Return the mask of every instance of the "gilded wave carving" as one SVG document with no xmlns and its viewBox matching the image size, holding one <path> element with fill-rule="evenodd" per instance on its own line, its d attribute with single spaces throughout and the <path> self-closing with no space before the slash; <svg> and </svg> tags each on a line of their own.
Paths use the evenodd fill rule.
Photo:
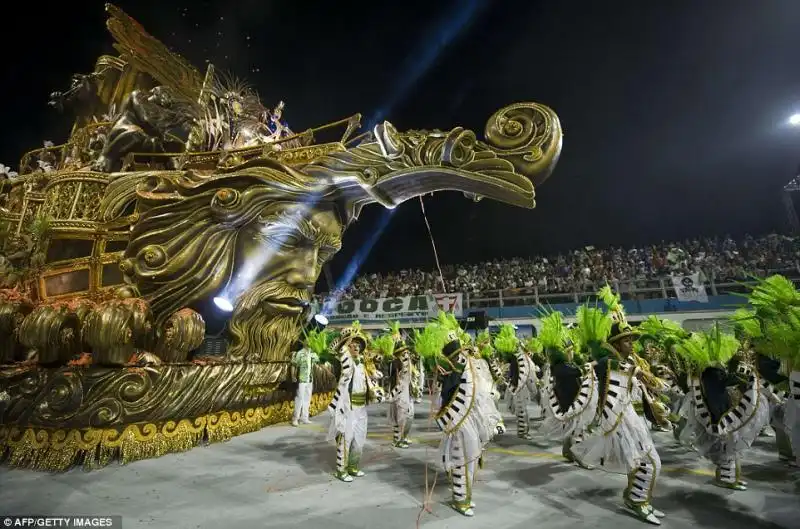
<svg viewBox="0 0 800 529">
<path fill-rule="evenodd" d="M 0 403 L 1 424 L 19 424 L 51 428 L 110 428 L 132 423 L 147 422 L 159 423 L 183 417 L 196 417 L 222 411 L 239 410 L 292 400 L 294 386 L 286 381 L 289 365 L 285 363 L 226 363 L 211 365 L 189 364 L 118 368 L 84 368 L 45 369 L 29 366 L 10 367 L 0 370 L 0 380 L 4 393 Z M 336 384 L 330 371 L 320 367 L 317 371 L 317 392 L 326 393 Z"/>
</svg>

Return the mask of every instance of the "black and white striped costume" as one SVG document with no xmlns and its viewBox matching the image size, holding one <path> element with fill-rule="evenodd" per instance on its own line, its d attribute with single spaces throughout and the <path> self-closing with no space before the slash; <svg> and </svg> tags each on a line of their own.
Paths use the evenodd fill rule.
<svg viewBox="0 0 800 529">
<path fill-rule="evenodd" d="M 538 433 L 546 439 L 559 439 L 562 443 L 562 456 L 583 466 L 587 466 L 575 458 L 572 448 L 573 444 L 581 441 L 583 432 L 590 426 L 594 418 L 593 411 L 597 409 L 597 404 L 599 396 L 597 378 L 592 364 L 587 364 L 581 369 L 574 365 L 565 362 L 545 366 L 545 373 L 548 377 L 541 390 L 542 407 L 544 412 L 544 420 L 539 428 Z"/>
<path fill-rule="evenodd" d="M 411 391 L 414 372 L 410 352 L 404 344 L 400 343 L 396 346 L 394 367 L 389 397 L 390 403 L 388 417 L 393 429 L 393 441 L 395 446 L 402 448 L 407 448 L 409 443 L 407 438 L 414 418 L 414 403 Z"/>
<path fill-rule="evenodd" d="M 642 391 L 641 383 L 638 379 L 639 368 L 629 363 L 603 359 L 595 363 L 599 394 L 596 408 L 585 411 L 594 415 L 590 432 L 585 434 L 582 442 L 573 446 L 574 455 L 586 464 L 599 465 L 608 470 L 619 470 L 628 474 L 628 484 L 623 495 L 626 506 L 637 512 L 645 521 L 658 525 L 663 513 L 652 508 L 651 502 L 656 481 L 661 470 L 661 462 L 644 418 L 638 415 L 633 405 L 636 395 Z"/>
<path fill-rule="evenodd" d="M 689 377 L 689 391 L 686 396 L 680 413 L 688 422 L 680 435 L 681 442 L 694 447 L 699 453 L 713 462 L 717 467 L 716 476 L 717 484 L 732 489 L 745 490 L 745 484 L 741 479 L 739 461 L 741 452 L 750 447 L 770 420 L 771 400 L 775 398 L 769 382 L 762 378 L 756 370 L 751 370 L 747 385 L 738 403 L 724 402 L 729 398 L 724 390 L 709 388 L 714 373 L 707 369 L 703 376 L 693 375 Z M 721 378 L 728 373 L 718 368 L 711 368 L 717 370 Z"/>
<path fill-rule="evenodd" d="M 354 335 L 350 329 L 345 329 L 333 347 L 338 353 L 341 371 L 336 391 L 329 407 L 331 416 L 327 440 L 335 442 L 337 448 L 336 475 L 341 481 L 350 482 L 354 477 L 360 477 L 364 475 L 360 467 L 360 460 L 367 436 L 368 419 L 367 406 L 371 400 L 382 400 L 382 389 L 378 383 L 371 380 L 361 355 L 355 356 L 350 349 L 350 341 L 359 339 L 362 343 L 362 352 L 367 340 Z"/>
<path fill-rule="evenodd" d="M 477 468 L 485 446 L 497 432 L 501 419 L 490 395 L 486 395 L 478 382 L 472 355 L 463 350 L 457 340 L 451 340 L 444 351 L 453 365 L 449 374 L 442 378 L 442 405 L 436 416 L 436 425 L 444 432 L 440 448 L 441 462 L 450 479 L 452 495 L 452 507 L 466 516 L 473 516 L 472 489 Z"/>
<path fill-rule="evenodd" d="M 530 420 L 528 410 L 529 402 L 538 395 L 538 384 L 537 369 L 529 354 L 520 349 L 515 355 L 515 363 L 516 369 L 511 368 L 514 375 L 510 381 L 509 388 L 511 398 L 509 408 L 517 417 L 517 436 L 524 439 L 531 439 L 530 430 Z"/>
<path fill-rule="evenodd" d="M 780 414 L 777 418 L 781 423 L 774 428 L 781 437 L 778 441 L 784 446 L 781 454 L 782 458 L 794 466 L 800 466 L 800 370 L 790 372 L 788 382 L 789 386 L 787 394 L 780 407 Z"/>
</svg>

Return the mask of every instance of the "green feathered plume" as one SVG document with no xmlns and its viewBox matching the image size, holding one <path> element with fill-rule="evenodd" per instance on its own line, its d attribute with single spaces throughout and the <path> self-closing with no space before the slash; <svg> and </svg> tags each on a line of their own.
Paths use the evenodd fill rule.
<svg viewBox="0 0 800 529">
<path fill-rule="evenodd" d="M 372 340 L 371 344 L 371 348 L 381 356 L 386 359 L 392 359 L 393 357 L 395 346 L 395 338 L 393 334 L 389 333 L 385 333 Z"/>
<path fill-rule="evenodd" d="M 794 370 L 800 369 L 800 333 L 797 329 L 785 322 L 771 321 L 764 324 L 764 332 L 761 339 L 757 343 L 757 349 L 764 354 L 776 359 L 781 360 L 787 373 Z"/>
<path fill-rule="evenodd" d="M 576 316 L 578 333 L 578 339 L 582 347 L 581 351 L 589 354 L 595 359 L 599 359 L 608 356 L 608 351 L 601 347 L 607 340 L 611 332 L 613 321 L 610 315 L 597 308 L 582 305 L 578 309 Z"/>
<path fill-rule="evenodd" d="M 710 331 L 692 334 L 690 338 L 684 340 L 675 345 L 675 351 L 685 362 L 688 369 L 697 375 L 701 374 L 704 370 L 710 367 L 726 367 L 729 362 L 740 348 L 740 343 L 734 336 L 723 332 L 718 324 L 714 324 Z"/>
<path fill-rule="evenodd" d="M 627 324 L 624 308 L 621 302 L 621 298 L 619 294 L 614 293 L 609 285 L 606 285 L 598 291 L 597 296 L 606 306 L 613 320 L 621 324 Z"/>
<path fill-rule="evenodd" d="M 480 356 L 488 361 L 495 356 L 495 352 L 492 346 L 492 341 L 491 336 L 488 330 L 485 329 L 476 336 L 475 341 L 475 345 L 478 349 Z"/>
<path fill-rule="evenodd" d="M 330 351 L 329 347 L 333 339 L 333 333 L 326 329 L 320 330 L 315 329 L 304 333 L 304 345 L 318 356 L 320 362 L 332 362 L 336 360 L 335 355 Z"/>
<path fill-rule="evenodd" d="M 416 331 L 414 335 L 414 348 L 417 353 L 422 359 L 426 369 L 432 372 L 436 372 L 436 368 L 444 358 L 442 352 L 442 348 L 446 345 L 449 329 L 442 327 L 436 320 L 427 324 L 421 332 Z"/>
<path fill-rule="evenodd" d="M 450 331 L 454 331 L 458 334 L 459 340 L 463 345 L 471 344 L 473 338 L 465 331 L 461 327 L 454 314 L 442 311 L 439 311 L 436 321 L 440 326 Z"/>
<path fill-rule="evenodd" d="M 544 353 L 548 362 L 553 363 L 566 362 L 568 359 L 566 352 L 567 345 L 570 341 L 569 331 L 565 327 L 562 314 L 556 311 L 553 311 L 541 318 L 541 328 L 538 335 L 539 340 L 543 348 Z"/>
<path fill-rule="evenodd" d="M 499 327 L 499 331 L 494 338 L 493 344 L 496 351 L 502 358 L 507 360 L 514 358 L 519 346 L 519 340 L 513 325 L 509 324 L 503 324 Z"/>
<path fill-rule="evenodd" d="M 763 319 L 780 319 L 789 313 L 800 309 L 800 295 L 792 282 L 782 275 L 774 275 L 759 281 L 747 297 L 749 304 L 754 308 L 757 315 Z"/>
<path fill-rule="evenodd" d="M 741 334 L 750 339 L 757 339 L 762 338 L 763 334 L 761 326 L 761 321 L 757 316 L 755 311 L 743 308 L 739 308 L 734 313 L 731 320 L 735 327 Z"/>
<path fill-rule="evenodd" d="M 668 350 L 670 346 L 684 339 L 688 338 L 689 334 L 682 328 L 680 324 L 672 320 L 666 319 L 661 319 L 653 315 L 651 315 L 638 325 L 637 329 L 641 334 L 641 339 L 655 341 L 663 350 Z"/>
<path fill-rule="evenodd" d="M 523 349 L 529 352 L 534 363 L 540 366 L 547 362 L 544 352 L 544 347 L 539 337 L 532 336 L 524 339 L 522 342 Z"/>
</svg>

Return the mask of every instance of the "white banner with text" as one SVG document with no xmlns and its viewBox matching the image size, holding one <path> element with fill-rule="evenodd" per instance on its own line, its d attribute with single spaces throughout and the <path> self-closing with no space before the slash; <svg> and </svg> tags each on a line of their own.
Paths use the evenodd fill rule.
<svg viewBox="0 0 800 529">
<path fill-rule="evenodd" d="M 440 310 L 451 312 L 457 317 L 463 317 L 463 296 L 461 292 L 450 294 L 435 294 L 431 295 L 368 299 L 325 300 L 321 309 L 317 306 L 316 311 L 322 313 L 332 320 L 352 320 L 367 321 L 381 320 L 425 319 L 435 317 Z"/>
<path fill-rule="evenodd" d="M 673 286 L 676 292 L 677 299 L 682 302 L 691 302 L 708 303 L 709 299 L 704 285 L 701 281 L 698 273 L 687 275 L 676 275 L 672 276 L 672 280 Z"/>
</svg>

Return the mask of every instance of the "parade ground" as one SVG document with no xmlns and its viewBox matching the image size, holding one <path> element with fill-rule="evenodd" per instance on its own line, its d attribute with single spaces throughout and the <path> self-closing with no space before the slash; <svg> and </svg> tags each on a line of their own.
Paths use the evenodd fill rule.
<svg viewBox="0 0 800 529">
<path fill-rule="evenodd" d="M 436 470 L 439 434 L 429 421 L 427 403 L 419 404 L 412 439 L 415 443 L 407 450 L 392 448 L 383 405 L 372 406 L 369 438 L 362 463 L 366 476 L 346 484 L 333 478 L 334 447 L 326 441 L 327 413 L 314 418 L 311 424 L 296 428 L 283 424 L 188 452 L 122 466 L 115 464 L 90 474 L 79 469 L 58 475 L 0 468 L 0 515 L 122 515 L 124 528 L 203 529 L 239 529 L 262 528 L 301 529 L 323 528 L 332 529 L 491 528 L 495 529 L 606 528 L 623 529 L 648 527 L 621 509 L 621 496 L 627 478 L 597 470 L 582 470 L 563 461 L 559 448 L 520 440 L 512 430 L 491 444 L 474 488 L 475 516 L 467 519 L 446 506 L 449 493 L 445 476 Z M 761 438 L 742 463 L 744 477 L 749 483 L 748 491 L 734 492 L 712 486 L 713 467 L 696 454 L 676 445 L 670 434 L 654 434 L 663 462 L 663 474 L 657 485 L 654 506 L 668 514 L 662 528 L 793 529 L 800 527 L 800 472 L 778 461 L 773 438 Z M 507 415 L 508 426 L 516 424 Z"/>
</svg>

